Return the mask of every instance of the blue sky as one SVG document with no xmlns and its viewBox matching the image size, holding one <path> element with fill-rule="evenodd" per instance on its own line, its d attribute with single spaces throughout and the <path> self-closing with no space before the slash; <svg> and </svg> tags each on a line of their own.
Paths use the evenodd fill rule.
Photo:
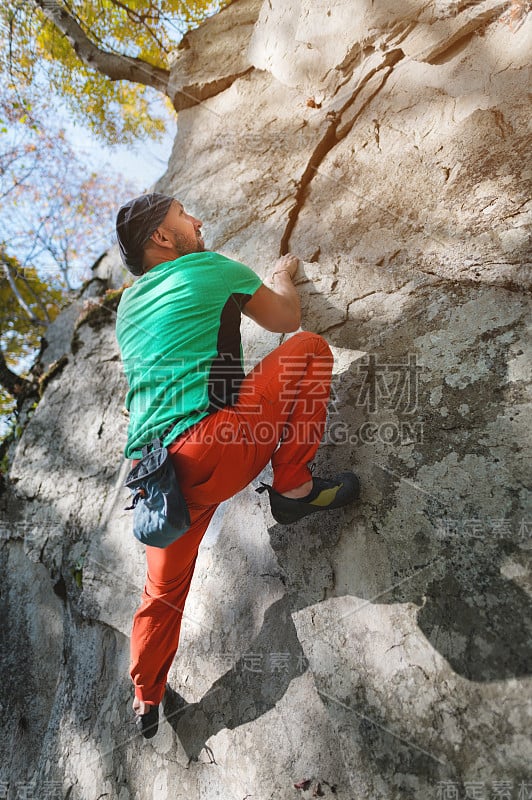
<svg viewBox="0 0 532 800">
<path fill-rule="evenodd" d="M 91 167 L 101 169 L 108 165 L 135 185 L 136 190 L 140 193 L 151 188 L 154 182 L 160 178 L 166 169 L 176 131 L 176 124 L 169 123 L 167 132 L 160 143 L 152 141 L 140 142 L 136 145 L 128 145 L 108 147 L 99 142 L 91 133 L 80 126 L 74 126 L 67 123 L 66 126 L 70 140 L 75 147 L 87 154 Z"/>
</svg>

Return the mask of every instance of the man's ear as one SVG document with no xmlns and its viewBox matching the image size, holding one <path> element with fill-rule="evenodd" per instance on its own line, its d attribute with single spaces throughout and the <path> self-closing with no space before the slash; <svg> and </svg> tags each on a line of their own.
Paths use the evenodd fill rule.
<svg viewBox="0 0 532 800">
<path fill-rule="evenodd" d="M 151 240 L 157 245 L 165 248 L 172 247 L 172 244 L 165 234 L 163 229 L 159 227 L 154 231 L 150 237 Z"/>
</svg>

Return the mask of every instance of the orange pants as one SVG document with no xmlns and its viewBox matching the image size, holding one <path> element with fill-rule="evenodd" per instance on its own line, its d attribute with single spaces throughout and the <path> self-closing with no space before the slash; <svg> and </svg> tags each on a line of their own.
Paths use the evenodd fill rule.
<svg viewBox="0 0 532 800">
<path fill-rule="evenodd" d="M 135 615 L 132 629 L 130 674 L 134 683 L 136 697 L 147 703 L 159 704 L 163 697 L 167 675 L 177 650 L 184 604 L 191 584 L 199 546 L 217 506 L 247 486 L 271 460 L 274 475 L 273 486 L 279 492 L 287 492 L 312 478 L 308 465 L 314 457 L 324 432 L 333 361 L 330 348 L 321 336 L 303 331 L 295 335 L 273 351 L 248 374 L 242 383 L 237 402 L 208 416 L 182 434 L 168 447 L 178 479 L 190 511 L 191 527 L 180 539 L 164 549 L 146 546 L 147 576 L 141 604 Z"/>
</svg>

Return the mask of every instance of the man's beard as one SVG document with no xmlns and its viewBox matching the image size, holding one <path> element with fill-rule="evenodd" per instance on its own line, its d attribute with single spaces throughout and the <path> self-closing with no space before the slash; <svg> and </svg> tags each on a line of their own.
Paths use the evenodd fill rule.
<svg viewBox="0 0 532 800">
<path fill-rule="evenodd" d="M 197 234 L 195 243 L 193 243 L 188 239 L 182 236 L 176 234 L 174 246 L 175 246 L 179 253 L 179 257 L 196 252 L 202 252 L 205 250 L 205 246 L 202 237 Z"/>
</svg>

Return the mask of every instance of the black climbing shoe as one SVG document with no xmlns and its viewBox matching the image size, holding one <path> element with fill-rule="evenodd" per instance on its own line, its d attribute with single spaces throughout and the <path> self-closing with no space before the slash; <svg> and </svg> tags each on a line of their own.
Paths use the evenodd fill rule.
<svg viewBox="0 0 532 800">
<path fill-rule="evenodd" d="M 260 493 L 267 490 L 269 494 L 271 511 L 274 518 L 279 524 L 291 524 L 315 512 L 335 509 L 356 501 L 360 492 L 360 482 L 357 476 L 352 472 L 344 472 L 329 481 L 318 477 L 313 477 L 313 488 L 307 496 L 299 499 L 288 498 L 277 492 L 269 485 L 263 483 L 255 490 Z"/>
<path fill-rule="evenodd" d="M 142 735 L 144 738 L 149 739 L 157 734 L 159 717 L 159 705 L 150 705 L 150 709 L 146 714 L 136 716 L 135 722 L 137 729 Z"/>
</svg>

